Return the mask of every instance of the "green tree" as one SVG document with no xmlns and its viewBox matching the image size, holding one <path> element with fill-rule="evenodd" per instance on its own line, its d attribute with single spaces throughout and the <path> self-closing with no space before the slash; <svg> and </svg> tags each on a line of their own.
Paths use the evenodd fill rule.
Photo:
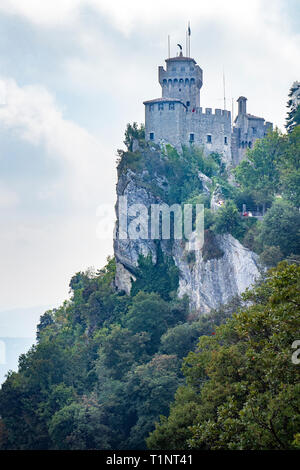
<svg viewBox="0 0 300 470">
<path fill-rule="evenodd" d="M 284 150 L 278 161 L 278 166 L 280 173 L 280 186 L 282 195 L 297 207 L 300 208 L 300 126 L 296 126 L 293 131 L 289 133 L 285 140 L 285 145 Z"/>
<path fill-rule="evenodd" d="M 175 443 L 177 449 L 195 448 L 200 449 L 293 449 L 297 444 L 297 434 L 300 424 L 300 375 L 299 366 L 292 363 L 292 345 L 297 336 L 300 326 L 299 308 L 300 304 L 300 267 L 282 262 L 277 268 L 270 271 L 266 280 L 244 296 L 244 300 L 251 303 L 248 308 L 244 308 L 225 324 L 217 327 L 213 335 L 201 337 L 197 351 L 189 353 L 183 367 L 187 382 L 186 386 L 178 392 L 168 418 L 162 418 L 147 440 L 148 447 L 152 449 L 173 448 Z"/>
<path fill-rule="evenodd" d="M 239 238 L 243 235 L 244 231 L 242 224 L 241 218 L 237 208 L 233 201 L 226 201 L 225 205 L 218 210 L 216 214 L 215 223 L 212 229 L 219 234 L 228 233 L 232 234 L 235 238 Z"/>
<path fill-rule="evenodd" d="M 274 267 L 284 258 L 282 253 L 279 247 L 277 246 L 266 246 L 265 250 L 260 254 L 260 259 L 263 264 L 269 268 Z"/>
<path fill-rule="evenodd" d="M 291 254 L 300 254 L 300 248 L 299 236 L 300 226 L 300 215 L 298 209 L 293 206 L 289 201 L 279 200 L 273 204 L 272 208 L 268 211 L 263 220 L 261 227 L 260 238 L 264 248 L 268 246 L 278 246 L 283 255 L 287 256 Z"/>
<path fill-rule="evenodd" d="M 165 354 L 173 355 L 177 355 L 180 359 L 184 357 L 191 350 L 193 350 L 199 338 L 201 329 L 197 322 L 190 324 L 186 323 L 177 325 L 173 328 L 169 328 L 166 333 L 163 334 L 161 338 L 160 351 Z"/>
<path fill-rule="evenodd" d="M 139 125 L 135 122 L 134 121 L 132 125 L 128 123 L 126 127 L 124 144 L 126 145 L 128 151 L 132 152 L 133 150 L 133 144 L 135 140 L 144 140 L 145 138 L 145 129 L 143 124 Z"/>
<path fill-rule="evenodd" d="M 157 252 L 157 256 L 156 263 L 153 263 L 152 256 L 151 254 L 145 257 L 140 254 L 138 261 L 138 268 L 136 274 L 136 281 L 132 282 L 131 295 L 134 296 L 140 291 L 157 293 L 165 300 L 170 300 L 177 290 L 179 283 L 179 272 L 174 262 L 173 258 L 164 255 L 159 244 L 158 243 Z"/>
<path fill-rule="evenodd" d="M 112 325 L 110 333 L 103 336 L 101 342 L 101 346 L 99 350 L 99 356 L 98 367 L 100 364 L 107 369 L 107 373 L 114 379 L 121 379 L 124 375 L 131 368 L 133 364 L 139 364 L 146 361 L 149 357 L 146 351 L 150 338 L 148 334 L 144 331 L 133 334 L 131 331 L 118 325 Z"/>
<path fill-rule="evenodd" d="M 246 158 L 235 168 L 234 172 L 236 180 L 241 186 L 242 190 L 246 191 L 250 190 L 257 205 L 262 205 L 264 214 L 267 204 L 270 204 L 279 187 L 279 172 L 276 164 L 282 152 L 282 148 L 284 144 L 284 140 L 278 130 L 269 133 L 264 139 L 258 139 L 255 144 L 253 150 L 248 150 Z"/>
<path fill-rule="evenodd" d="M 80 403 L 73 403 L 62 408 L 53 415 L 49 425 L 49 433 L 55 449 L 63 450 L 84 449 L 110 449 L 110 431 L 104 423 L 105 419 L 103 408 L 95 399 L 91 398 L 83 397 Z"/>
<path fill-rule="evenodd" d="M 160 414 L 168 412 L 170 402 L 173 400 L 176 389 L 183 382 L 183 378 L 179 376 L 179 365 L 176 356 L 171 355 L 157 354 L 146 364 L 141 365 L 137 367 L 128 374 L 128 379 L 125 390 L 128 400 L 128 412 L 133 411 L 136 417 L 135 422 L 131 429 L 125 448 L 129 449 L 142 448 L 146 448 L 145 439 L 150 431 L 154 430 L 154 424 L 158 419 Z"/>
<path fill-rule="evenodd" d="M 129 309 L 128 313 L 125 318 L 125 326 L 134 333 L 147 332 L 150 336 L 150 342 L 148 348 L 149 353 L 154 353 L 157 349 L 160 342 L 160 338 L 167 329 L 181 320 L 185 320 L 186 311 L 181 309 L 172 308 L 170 304 L 162 299 L 159 295 L 152 293 L 139 292 L 133 299 L 132 305 Z"/>
<path fill-rule="evenodd" d="M 295 127 L 296 126 L 300 125 L 300 105 L 296 106 L 294 100 L 292 99 L 293 95 L 299 94 L 298 95 L 299 97 L 300 93 L 300 87 L 299 82 L 295 82 L 291 88 L 290 87 L 289 95 L 289 99 L 287 104 L 288 110 L 286 121 L 286 125 L 285 126 L 288 132 L 289 133 L 293 131 Z"/>
</svg>

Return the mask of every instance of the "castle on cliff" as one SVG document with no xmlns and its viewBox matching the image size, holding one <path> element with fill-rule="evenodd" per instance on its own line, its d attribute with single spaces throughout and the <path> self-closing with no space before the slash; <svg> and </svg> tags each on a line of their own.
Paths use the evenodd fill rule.
<svg viewBox="0 0 300 470">
<path fill-rule="evenodd" d="M 145 108 L 145 128 L 146 140 L 158 143 L 169 143 L 180 151 L 183 145 L 193 145 L 204 148 L 206 154 L 216 152 L 223 156 L 223 160 L 230 166 L 235 166 L 242 160 L 247 148 L 251 148 L 256 140 L 265 136 L 273 123 L 267 122 L 262 118 L 248 114 L 246 107 L 247 98 L 241 96 L 238 100 L 238 114 L 232 125 L 231 112 L 227 110 L 206 108 L 204 111 L 200 105 L 200 92 L 203 82 L 203 71 L 192 57 L 184 57 L 181 50 L 178 56 L 166 59 L 166 70 L 160 65 L 158 69 L 158 77 L 162 90 L 162 97 L 144 102 Z"/>
</svg>

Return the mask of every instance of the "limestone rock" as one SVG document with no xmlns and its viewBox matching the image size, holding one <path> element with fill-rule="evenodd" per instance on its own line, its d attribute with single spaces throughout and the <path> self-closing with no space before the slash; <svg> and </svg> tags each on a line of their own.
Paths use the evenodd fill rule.
<svg viewBox="0 0 300 470">
<path fill-rule="evenodd" d="M 161 240 L 161 248 L 164 253 L 172 257 L 179 270 L 179 288 L 178 293 L 180 297 L 187 294 L 190 300 L 190 306 L 200 315 L 227 302 L 233 297 L 240 294 L 253 284 L 259 276 L 258 261 L 257 255 L 246 248 L 237 240 L 229 234 L 215 236 L 215 241 L 217 245 L 217 252 L 222 254 L 210 260 L 203 256 L 203 250 L 194 251 L 193 262 L 190 261 L 189 252 L 186 248 L 188 244 L 182 240 Z M 118 238 L 119 228 L 119 216 L 118 212 L 120 197 L 126 195 L 128 207 L 134 204 L 142 204 L 149 208 L 151 204 L 164 202 L 145 184 L 143 177 L 147 177 L 145 171 L 135 172 L 129 169 L 120 175 L 117 185 L 117 196 L 116 213 L 117 217 L 116 228 L 116 237 L 114 241 L 114 251 L 117 263 L 117 272 L 115 282 L 117 288 L 129 294 L 131 285 L 138 262 L 139 254 L 146 255 L 151 254 L 153 262 L 156 262 L 156 242 L 150 238 L 133 240 Z M 219 198 L 223 196 L 217 186 L 212 198 L 212 205 L 217 209 Z M 152 178 L 158 181 L 160 187 L 166 187 L 167 182 L 164 176 L 152 174 Z M 210 182 L 201 176 L 208 186 Z"/>
</svg>

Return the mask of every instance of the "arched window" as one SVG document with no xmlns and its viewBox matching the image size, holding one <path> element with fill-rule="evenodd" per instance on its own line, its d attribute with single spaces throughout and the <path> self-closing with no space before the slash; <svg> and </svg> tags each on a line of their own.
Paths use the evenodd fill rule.
<svg viewBox="0 0 300 470">
<path fill-rule="evenodd" d="M 194 85 L 195 83 L 195 79 L 193 78 L 192 77 L 190 81 L 191 85 Z"/>
<path fill-rule="evenodd" d="M 189 80 L 187 77 L 185 80 L 185 86 L 189 86 Z"/>
<path fill-rule="evenodd" d="M 167 81 L 165 78 L 163 81 L 163 86 L 167 86 Z"/>
</svg>

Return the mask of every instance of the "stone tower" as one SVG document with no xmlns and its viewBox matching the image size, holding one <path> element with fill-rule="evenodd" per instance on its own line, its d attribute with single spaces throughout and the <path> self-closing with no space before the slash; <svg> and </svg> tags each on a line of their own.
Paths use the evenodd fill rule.
<svg viewBox="0 0 300 470">
<path fill-rule="evenodd" d="M 198 66 L 193 58 L 183 57 L 182 51 L 179 56 L 172 58 L 166 59 L 166 70 L 160 65 L 158 69 L 159 82 L 162 88 L 162 98 L 172 98 L 179 99 L 189 107 L 193 108 L 200 107 L 200 90 L 202 86 L 202 78 L 203 74 L 202 69 Z"/>
<path fill-rule="evenodd" d="M 232 163 L 235 167 L 244 157 L 247 149 L 253 148 L 255 141 L 266 136 L 269 130 L 273 128 L 272 122 L 265 122 L 264 118 L 258 117 L 251 114 L 247 113 L 247 98 L 242 96 L 237 99 L 238 105 L 238 114 L 234 122 L 232 137 Z"/>
<path fill-rule="evenodd" d="M 158 143 L 169 143 L 179 151 L 185 146 L 193 145 L 203 148 L 206 154 L 213 152 L 219 153 L 228 164 L 231 160 L 231 111 L 216 109 L 213 114 L 212 108 L 206 108 L 204 112 L 200 106 L 200 92 L 203 81 L 203 72 L 192 57 L 184 57 L 181 53 L 176 57 L 166 59 L 166 69 L 159 65 L 158 76 L 162 91 L 161 98 L 145 101 L 145 127 L 146 139 Z"/>
</svg>

